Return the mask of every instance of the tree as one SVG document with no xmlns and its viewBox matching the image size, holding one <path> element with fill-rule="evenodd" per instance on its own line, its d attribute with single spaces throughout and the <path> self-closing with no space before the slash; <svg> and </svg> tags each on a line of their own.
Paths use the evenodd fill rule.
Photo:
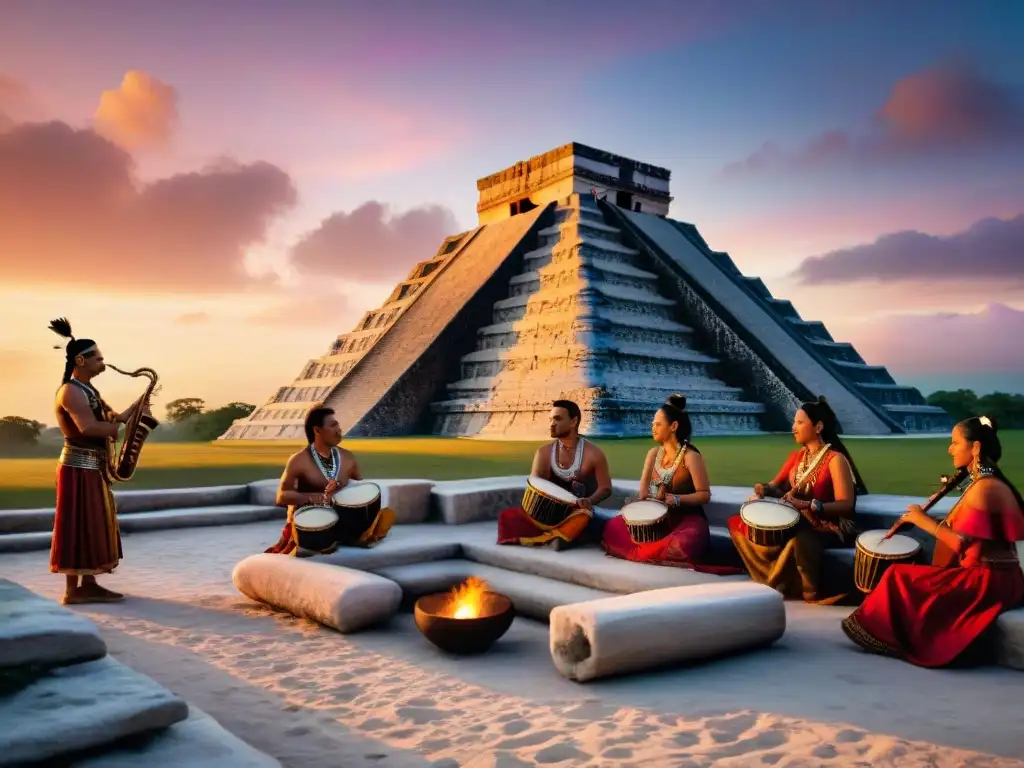
<svg viewBox="0 0 1024 768">
<path fill-rule="evenodd" d="M 205 408 L 204 400 L 199 398 L 180 398 L 169 402 L 166 406 L 167 420 L 168 422 L 177 424 L 191 417 L 197 416 L 203 413 Z"/>
<path fill-rule="evenodd" d="M 235 420 L 250 415 L 255 409 L 255 405 L 239 402 L 232 402 L 222 407 L 189 418 L 187 424 L 189 438 L 200 441 L 210 441 L 214 440 L 226 431 Z"/>
<path fill-rule="evenodd" d="M 971 416 L 978 415 L 978 398 L 972 390 L 966 389 L 960 389 L 955 391 L 940 390 L 932 393 L 925 399 L 928 404 L 943 408 L 956 423 Z"/>
<path fill-rule="evenodd" d="M 962 389 L 954 391 L 937 391 L 927 397 L 927 403 L 941 407 L 957 422 L 973 416 L 988 416 L 996 421 L 1000 429 L 1015 429 L 1024 428 L 1024 395 L 998 392 L 988 394 L 979 398 L 972 390 Z"/>
<path fill-rule="evenodd" d="M 7 416 L 0 419 L 0 444 L 10 446 L 22 446 L 35 444 L 38 440 L 41 431 L 45 428 L 45 424 L 18 416 Z"/>
</svg>

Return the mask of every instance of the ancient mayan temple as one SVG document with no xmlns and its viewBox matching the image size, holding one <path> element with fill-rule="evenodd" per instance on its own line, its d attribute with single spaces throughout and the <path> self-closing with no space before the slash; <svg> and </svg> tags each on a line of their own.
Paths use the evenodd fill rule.
<svg viewBox="0 0 1024 768">
<path fill-rule="evenodd" d="M 951 421 L 942 409 L 928 406 L 917 389 L 897 384 L 883 366 L 868 364 L 849 343 L 834 340 L 820 321 L 802 319 L 788 300 L 774 298 L 759 278 L 743 276 L 727 253 L 712 251 L 693 225 L 668 219 L 670 171 L 572 142 L 479 180 L 478 227 L 446 239 L 432 257 L 415 265 L 382 306 L 366 314 L 353 330 L 334 339 L 323 355 L 308 362 L 293 382 L 280 388 L 248 418 L 237 421 L 221 439 L 301 439 L 303 414 L 316 401 L 334 407 L 348 436 L 424 434 L 520 439 L 545 437 L 551 400 L 567 396 L 584 410 L 583 431 L 592 436 L 648 435 L 653 412 L 672 391 L 685 393 L 697 434 L 787 430 L 798 403 L 820 394 L 827 396 L 848 435 L 944 430 Z"/>
</svg>

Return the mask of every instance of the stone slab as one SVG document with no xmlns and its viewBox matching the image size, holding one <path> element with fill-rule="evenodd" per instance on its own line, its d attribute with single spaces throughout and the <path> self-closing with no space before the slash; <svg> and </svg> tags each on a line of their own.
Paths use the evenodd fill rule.
<svg viewBox="0 0 1024 768">
<path fill-rule="evenodd" d="M 407 599 L 448 590 L 472 576 L 483 579 L 491 589 L 507 596 L 514 604 L 517 614 L 546 622 L 552 609 L 558 606 L 606 597 L 609 593 L 529 574 L 511 571 L 465 560 L 447 560 L 379 569 L 375 572 L 399 583 Z"/>
<path fill-rule="evenodd" d="M 14 582 L 0 578 L 0 669 L 27 665 L 56 666 L 79 663 L 103 658 L 106 654 L 106 646 L 95 624 L 87 618 L 68 609 L 56 602 L 41 596 Z"/>
<path fill-rule="evenodd" d="M 243 504 L 247 502 L 247 487 L 243 485 L 225 485 L 221 486 L 205 486 L 189 488 L 134 490 L 115 490 L 114 493 L 118 514 L 124 514 L 190 507 L 195 507 Z"/>
<path fill-rule="evenodd" d="M 414 524 L 426 521 L 431 509 L 431 492 L 434 482 L 426 479 L 369 479 L 381 488 L 382 504 L 389 507 L 395 512 L 396 524 Z M 263 505 L 275 505 L 279 479 L 275 478 L 248 484 L 248 496 L 250 504 Z"/>
<path fill-rule="evenodd" d="M 188 707 L 185 701 L 151 679 L 108 657 L 98 660 L 55 669 L 0 699 L 0 766 L 45 760 L 110 743 L 122 738 L 171 726 L 188 718 Z"/>
<path fill-rule="evenodd" d="M 432 489 L 432 503 L 442 520 L 448 525 L 459 525 L 496 519 L 502 509 L 521 505 L 528 475 L 513 476 L 437 482 Z"/>
<path fill-rule="evenodd" d="M 137 768 L 141 766 L 179 766 L 183 768 L 280 768 L 281 764 L 278 760 L 254 748 L 225 729 L 210 716 L 194 707 L 190 707 L 188 719 L 147 737 L 138 737 L 124 740 L 109 751 L 75 761 L 76 768 Z"/>
<path fill-rule="evenodd" d="M 625 594 L 652 589 L 748 579 L 745 575 L 721 576 L 701 573 L 688 569 L 633 562 L 610 557 L 595 544 L 558 551 L 547 549 L 495 544 L 496 532 L 494 526 L 474 526 L 473 530 L 462 532 L 459 538 L 465 558 L 497 567 L 535 575 L 612 593 Z"/>
<path fill-rule="evenodd" d="M 1019 670 L 1024 670 L 1024 608 L 1018 608 L 1003 613 L 997 620 L 994 635 L 996 662 L 1003 666 Z"/>
<path fill-rule="evenodd" d="M 131 533 L 171 529 L 241 524 L 278 519 L 284 521 L 287 513 L 277 506 L 238 505 L 172 509 L 148 513 L 119 516 L 118 521 L 120 529 L 123 533 Z"/>
<path fill-rule="evenodd" d="M 50 549 L 51 537 L 51 532 L 31 532 L 29 533 L 19 533 L 0 535 L 0 553 L 15 552 L 24 552 Z"/>
<path fill-rule="evenodd" d="M 372 573 L 305 559 L 265 553 L 246 557 L 236 565 L 232 574 L 233 583 L 240 592 L 254 600 L 285 610 L 296 616 L 311 619 L 346 634 L 389 620 L 396 612 L 401 604 L 402 590 L 395 582 Z"/>
<path fill-rule="evenodd" d="M 618 596 L 558 607 L 552 610 L 550 618 L 550 653 L 556 669 L 565 677 L 579 681 L 709 659 L 769 645 L 782 637 L 786 626 L 786 612 L 783 597 L 770 587 L 748 582 L 708 584 L 653 590 L 626 596 Z"/>
<path fill-rule="evenodd" d="M 363 570 L 373 570 L 380 567 L 400 565 L 461 557 L 461 546 L 450 527 L 439 525 L 419 525 L 393 529 L 385 539 L 370 548 L 342 547 L 328 555 L 319 555 L 312 557 L 313 561 Z"/>
</svg>

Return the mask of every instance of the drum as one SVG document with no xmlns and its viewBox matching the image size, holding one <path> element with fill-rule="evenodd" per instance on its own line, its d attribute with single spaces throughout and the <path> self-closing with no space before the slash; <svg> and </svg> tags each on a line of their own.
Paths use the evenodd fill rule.
<svg viewBox="0 0 1024 768">
<path fill-rule="evenodd" d="M 801 515 L 794 507 L 783 501 L 765 498 L 746 501 L 740 508 L 740 516 L 747 528 L 747 538 L 754 544 L 762 546 L 783 546 L 795 535 Z"/>
<path fill-rule="evenodd" d="M 668 506 L 661 501 L 653 500 L 640 500 L 625 505 L 621 510 L 621 514 L 632 540 L 636 544 L 649 543 L 659 541 L 669 535 L 672 530 Z"/>
<path fill-rule="evenodd" d="M 339 543 L 347 543 L 358 539 L 373 523 L 381 509 L 381 490 L 375 483 L 359 481 L 350 483 L 333 494 L 332 503 L 339 516 L 337 531 Z"/>
<path fill-rule="evenodd" d="M 550 481 L 532 475 L 528 478 L 522 501 L 522 508 L 528 515 L 542 525 L 551 526 L 557 525 L 564 521 L 576 508 L 577 497 L 567 490 Z"/>
<path fill-rule="evenodd" d="M 337 527 L 339 520 L 338 514 L 332 508 L 321 506 L 305 506 L 295 510 L 293 516 L 293 523 L 297 544 L 300 548 L 320 552 L 334 546 L 337 541 Z"/>
<path fill-rule="evenodd" d="M 897 534 L 883 541 L 882 538 L 889 532 L 881 528 L 864 532 L 857 537 L 854 567 L 854 579 L 856 587 L 864 593 L 869 593 L 877 586 L 885 571 L 891 565 L 897 563 L 912 563 L 916 561 L 921 550 L 921 544 L 907 535 Z"/>
</svg>

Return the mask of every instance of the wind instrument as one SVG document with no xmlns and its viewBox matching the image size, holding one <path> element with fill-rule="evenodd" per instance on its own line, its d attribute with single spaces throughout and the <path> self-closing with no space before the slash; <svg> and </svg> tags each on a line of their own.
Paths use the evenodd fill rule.
<svg viewBox="0 0 1024 768">
<path fill-rule="evenodd" d="M 107 367 L 125 376 L 134 377 L 144 376 L 150 379 L 150 383 L 147 387 L 139 403 L 126 423 L 124 435 L 119 454 L 115 462 L 114 456 L 116 445 L 116 437 L 108 438 L 108 448 L 107 452 L 108 462 L 107 473 L 110 480 L 114 482 L 127 482 L 132 478 L 136 470 L 144 442 L 159 423 L 153 416 L 143 414 L 157 385 L 158 377 L 154 369 L 142 367 L 128 373 L 108 363 Z"/>
<path fill-rule="evenodd" d="M 966 467 L 958 470 L 956 474 L 951 476 L 945 475 L 940 476 L 940 481 L 943 484 L 940 489 L 922 505 L 922 511 L 926 513 L 939 501 L 963 483 L 969 477 L 969 471 Z M 882 539 L 884 541 L 897 533 L 901 527 L 912 527 L 912 523 L 900 522 L 898 521 Z"/>
</svg>

